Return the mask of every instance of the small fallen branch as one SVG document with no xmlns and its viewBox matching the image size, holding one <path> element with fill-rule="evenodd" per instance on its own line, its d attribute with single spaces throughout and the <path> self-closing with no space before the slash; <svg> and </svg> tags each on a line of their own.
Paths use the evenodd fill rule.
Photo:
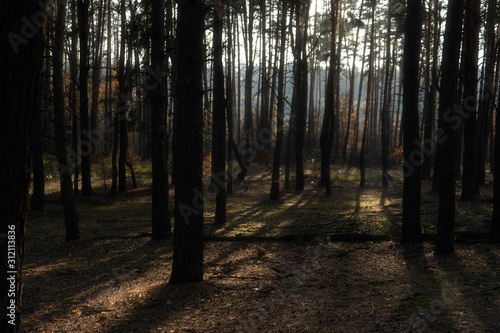
<svg viewBox="0 0 500 333">
<path fill-rule="evenodd" d="M 498 285 L 490 287 L 477 290 L 470 292 L 471 293 L 477 293 L 491 291 L 495 290 L 499 288 L 500 288 L 500 285 Z"/>
</svg>

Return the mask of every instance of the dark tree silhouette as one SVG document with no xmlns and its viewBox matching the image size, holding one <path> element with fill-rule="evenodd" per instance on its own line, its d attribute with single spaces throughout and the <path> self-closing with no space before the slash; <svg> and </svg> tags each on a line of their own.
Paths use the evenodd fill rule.
<svg viewBox="0 0 500 333">
<path fill-rule="evenodd" d="M 478 60 L 480 20 L 480 4 L 479 0 L 467 0 L 464 23 L 463 49 L 464 85 L 464 96 L 463 100 L 464 118 L 464 137 L 462 186 L 461 201 L 466 202 L 473 201 L 476 192 L 475 187 L 475 174 L 474 170 L 475 160 L 479 155 L 475 152 L 477 148 L 475 144 L 476 134 L 476 120 L 477 88 Z"/>
<path fill-rule="evenodd" d="M 42 28 L 45 18 L 45 1 L 35 1 L 19 0 L 0 2 L 0 59 L 0 70 L 2 98 L 0 100 L 0 142 L 1 146 L 0 171 L 2 175 L 0 179 L 0 207 L 2 207 L 2 217 L 0 221 L 0 233 L 8 237 L 0 239 L 0 250 L 5 259 L 8 252 L 9 241 L 8 235 L 14 238 L 15 262 L 12 267 L 6 266 L 12 264 L 4 259 L 0 264 L 0 331 L 7 333 L 19 331 L 21 304 L 22 270 L 24 254 L 24 236 L 30 176 L 30 163 L 31 149 L 30 142 L 34 129 L 38 79 L 42 55 Z M 36 13 L 38 15 L 37 28 L 29 34 L 23 33 L 24 18 L 32 19 Z M 15 297 L 9 297 L 10 281 L 6 278 L 15 276 Z M 6 307 L 11 306 L 10 300 L 14 301 L 13 309 L 14 319 L 8 316 L 12 311 Z M 17 273 L 7 274 L 9 270 Z M 13 319 L 13 326 L 8 322 Z M 15 236 L 11 235 L 15 230 Z"/>
<path fill-rule="evenodd" d="M 402 243 L 417 243 L 421 242 L 420 208 L 421 190 L 421 164 L 419 142 L 419 118 L 418 114 L 419 84 L 419 71 L 422 18 L 422 13 L 421 0 L 408 0 L 407 15 L 404 48 L 403 79 L 403 124 L 404 174 L 403 202 Z"/>
<path fill-rule="evenodd" d="M 223 18 L 224 5 L 222 0 L 216 0 L 214 3 L 214 36 L 213 40 L 214 52 L 213 107 L 212 132 L 212 186 L 214 186 L 216 194 L 215 224 L 225 224 L 226 220 L 226 174 L 225 170 L 226 156 L 226 123 L 225 112 L 226 107 L 224 89 L 224 79 L 223 56 L 222 42 Z"/>
<path fill-rule="evenodd" d="M 149 78 L 154 87 L 151 91 L 151 138 L 152 172 L 153 183 L 152 192 L 152 239 L 162 239 L 168 237 L 171 233 L 171 228 L 169 219 L 168 200 L 168 166 L 166 150 L 168 145 L 167 134 L 167 113 L 165 91 L 166 68 L 165 67 L 165 33 L 164 14 L 165 4 L 163 0 L 151 0 L 152 13 L 151 60 L 152 70 L 161 76 L 155 82 L 153 77 Z"/>
<path fill-rule="evenodd" d="M 459 64 L 462 24 L 463 20 L 464 0 L 450 0 L 448 4 L 448 12 L 447 16 L 443 50 L 442 71 L 440 88 L 439 118 L 438 125 L 442 132 L 442 136 L 443 140 L 438 144 L 438 151 L 437 155 L 439 167 L 438 175 L 439 179 L 439 210 L 437 228 L 437 238 L 435 254 L 448 254 L 454 252 L 454 246 L 453 242 L 455 218 L 455 178 L 454 161 L 455 139 L 455 122 L 448 120 L 454 117 L 458 106 L 458 86 Z"/>
<path fill-rule="evenodd" d="M 125 58 L 125 51 L 126 33 L 127 29 L 126 24 L 126 10 L 125 1 L 122 1 L 120 10 L 121 16 L 121 33 L 120 52 L 118 68 L 118 77 L 120 98 L 119 98 L 117 114 L 118 118 L 119 134 L 119 152 L 120 150 L 118 161 L 118 189 L 121 193 L 127 190 L 126 177 L 126 164 L 128 144 L 127 119 L 127 111 L 126 98 L 127 94 L 126 87 Z"/>
<path fill-rule="evenodd" d="M 310 0 L 297 0 L 295 6 L 296 24 L 295 45 L 293 46 L 294 62 L 294 90 L 292 104 L 293 112 L 296 116 L 294 130 L 295 128 L 295 149 L 296 171 L 296 184 L 295 189 L 300 191 L 304 190 L 305 181 L 304 176 L 304 167 L 303 156 L 305 132 L 306 128 L 307 114 L 308 60 L 306 45 L 307 46 L 309 13 L 311 2 Z"/>
<path fill-rule="evenodd" d="M 78 23 L 80 43 L 80 76 L 79 80 L 80 96 L 80 112 L 81 136 L 80 140 L 81 150 L 81 162 L 82 184 L 82 196 L 89 196 L 92 194 L 91 179 L 91 175 L 90 166 L 91 168 L 90 156 L 92 149 L 90 139 L 89 107 L 88 88 L 88 76 L 89 68 L 88 64 L 89 54 L 88 44 L 89 26 L 88 22 L 89 0 L 77 0 L 78 8 Z"/>
<path fill-rule="evenodd" d="M 325 105 L 323 121 L 320 137 L 321 161 L 321 185 L 326 187 L 326 195 L 331 195 L 331 182 L 330 169 L 331 157 L 333 148 L 334 124 L 335 119 L 334 114 L 334 90 L 335 86 L 334 82 L 335 74 L 335 53 L 337 20 L 339 5 L 339 0 L 331 0 L 331 21 L 332 26 L 330 58 L 327 81 L 325 91 Z"/>
<path fill-rule="evenodd" d="M 175 213 L 174 250 L 171 279 L 170 283 L 194 282 L 203 280 L 203 206 L 202 185 L 202 156 L 203 132 L 202 93 L 203 47 L 205 0 L 185 0 L 179 1 L 178 8 L 177 36 L 178 40 L 177 68 L 178 72 L 183 74 L 177 77 L 174 130 L 174 140 L 175 144 L 173 148 L 175 195 Z"/>
<path fill-rule="evenodd" d="M 281 151 L 283 142 L 284 106 L 284 81 L 285 59 L 286 30 L 287 0 L 282 1 L 281 17 L 280 22 L 281 33 L 280 42 L 280 60 L 278 78 L 277 124 L 276 139 L 273 160 L 272 181 L 270 197 L 271 200 L 278 200 L 280 195 L 280 187 L 279 183 L 280 173 Z"/>
</svg>

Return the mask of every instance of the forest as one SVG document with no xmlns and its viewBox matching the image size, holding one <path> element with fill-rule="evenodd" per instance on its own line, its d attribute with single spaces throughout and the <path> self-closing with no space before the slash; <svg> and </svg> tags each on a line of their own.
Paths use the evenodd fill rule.
<svg viewBox="0 0 500 333">
<path fill-rule="evenodd" d="M 0 332 L 500 332 L 500 144 L 498 107 L 500 103 L 500 4 L 494 0 L 42 0 L 6 0 L 0 3 L 0 248 L 2 261 L 0 275 Z"/>
</svg>

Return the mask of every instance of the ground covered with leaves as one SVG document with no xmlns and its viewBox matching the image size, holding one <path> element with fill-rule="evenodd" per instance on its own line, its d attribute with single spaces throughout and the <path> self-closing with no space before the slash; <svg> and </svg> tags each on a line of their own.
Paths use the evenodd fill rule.
<svg viewBox="0 0 500 333">
<path fill-rule="evenodd" d="M 400 227 L 402 186 L 399 178 L 385 191 L 375 177 L 366 188 L 360 189 L 357 181 L 339 169 L 332 197 L 326 198 L 315 174 L 309 174 L 307 189 L 302 193 L 286 192 L 279 203 L 268 201 L 268 174 L 250 175 L 244 184 L 235 184 L 235 193 L 228 198 L 228 223 L 222 227 L 213 225 L 214 204 L 208 191 L 205 211 L 206 235 L 204 281 L 196 284 L 168 285 L 172 258 L 172 240 L 154 241 L 149 238 L 151 194 L 147 182 L 135 190 L 113 197 L 98 193 L 88 200 L 79 200 L 78 207 L 82 237 L 78 242 L 64 243 L 64 225 L 57 192 L 49 194 L 45 213 L 30 213 L 28 220 L 24 272 L 22 332 L 386 332 L 500 332 L 500 246 L 466 239 L 457 243 L 455 255 L 434 256 L 432 241 L 419 246 L 402 247 L 397 241 Z M 457 204 L 457 230 L 467 233 L 485 230 L 491 214 L 491 191 L 486 185 L 476 203 Z M 430 193 L 429 182 L 423 186 L 422 214 L 425 234 L 432 238 L 437 210 L 437 195 Z M 349 241 L 336 241 L 338 235 L 350 235 Z"/>
</svg>

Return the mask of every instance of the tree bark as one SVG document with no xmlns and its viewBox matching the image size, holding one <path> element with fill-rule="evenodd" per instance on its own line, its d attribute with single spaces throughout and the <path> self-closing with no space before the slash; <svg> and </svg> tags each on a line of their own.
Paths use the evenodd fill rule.
<svg viewBox="0 0 500 333">
<path fill-rule="evenodd" d="M 348 99 L 347 122 L 347 126 L 344 141 L 343 154 L 342 159 L 344 163 L 347 162 L 347 155 L 349 138 L 350 134 L 351 120 L 353 111 L 354 99 L 355 76 L 356 72 L 356 62 L 358 45 L 359 35 L 361 24 L 360 24 L 363 12 L 364 6 L 364 0 L 362 0 L 360 6 L 358 22 L 356 22 L 356 34 L 353 53 L 352 60 L 352 65 L 350 77 L 349 82 L 349 95 Z M 357 136 L 356 131 L 358 130 L 359 122 L 356 116 L 356 124 L 354 132 L 357 142 Z M 353 149 L 351 150 L 357 150 L 357 146 Z M 359 97 L 358 99 L 358 105 L 359 103 Z M 361 74 L 361 79 L 363 75 Z"/>
<path fill-rule="evenodd" d="M 477 132 L 476 141 L 477 155 L 475 167 L 475 189 L 477 194 L 480 185 L 485 185 L 485 171 L 486 155 L 487 137 L 490 126 L 493 122 L 492 115 L 492 106 L 494 103 L 495 96 L 493 92 L 494 88 L 493 84 L 494 80 L 495 66 L 495 55 L 496 51 L 495 44 L 495 30 L 496 22 L 495 18 L 496 8 L 496 1 L 492 0 L 488 0 L 488 10 L 486 22 L 486 34 L 485 55 L 486 59 L 484 81 L 483 80 L 484 90 L 480 102 L 478 111 Z"/>
<path fill-rule="evenodd" d="M 253 129 L 252 93 L 254 64 L 253 53 L 253 36 L 254 14 L 254 5 L 253 1 L 249 1 L 249 7 L 247 15 L 246 3 L 244 4 L 245 26 L 246 28 L 244 32 L 245 36 L 244 40 L 245 42 L 246 62 L 245 85 L 244 123 L 244 136 L 246 141 L 245 146 L 245 163 L 249 166 L 249 158 L 252 154 L 251 151 L 253 148 L 251 143 L 254 136 Z"/>
<path fill-rule="evenodd" d="M 500 129 L 500 113 L 498 108 L 496 108 L 496 113 L 495 128 L 496 126 L 494 149 L 494 174 L 493 197 L 493 209 L 491 231 L 491 241 L 496 243 L 500 242 L 500 131 L 497 130 Z M 497 105 L 500 105 L 500 96 L 499 94 L 498 99 Z"/>
<path fill-rule="evenodd" d="M 463 51 L 464 67 L 464 97 L 463 101 L 464 137 L 463 162 L 463 171 L 461 201 L 464 202 L 474 201 L 475 192 L 475 159 L 480 157 L 475 152 L 479 147 L 475 146 L 476 133 L 477 129 L 476 120 L 477 88 L 478 62 L 480 19 L 480 4 L 479 0 L 467 0 L 464 23 Z"/>
<path fill-rule="evenodd" d="M 391 90 L 390 86 L 391 82 L 391 32 L 392 25 L 391 24 L 391 1 L 388 2 L 389 9 L 387 13 L 386 52 L 385 75 L 383 105 L 381 111 L 381 131 L 382 165 L 382 174 L 383 186 L 388 186 L 390 176 L 388 171 L 389 169 L 389 146 L 390 128 L 389 119 L 391 95 Z"/>
<path fill-rule="evenodd" d="M 435 252 L 437 254 L 448 254 L 454 252 L 454 246 L 453 242 L 455 218 L 455 176 L 454 167 L 455 123 L 444 119 L 449 119 L 456 116 L 456 109 L 459 108 L 457 93 L 461 36 L 463 18 L 464 0 L 450 0 L 448 6 L 448 11 L 446 23 L 446 28 L 444 40 L 439 111 L 439 126 L 443 139 L 438 144 L 438 157 L 440 166 L 439 181 L 439 208 L 437 228 L 437 238 Z"/>
<path fill-rule="evenodd" d="M 46 80 L 44 76 L 41 80 L 39 96 L 38 96 L 36 108 L 35 124 L 32 153 L 33 179 L 33 191 L 31 199 L 30 208 L 33 211 L 43 212 L 44 208 L 44 204 L 45 178 L 43 158 L 44 148 L 44 116 L 47 111 L 46 104 L 42 95 L 47 89 L 44 87 L 49 85 L 49 80 Z M 45 67 L 46 75 L 49 75 L 48 67 Z M 48 41 L 45 38 L 44 44 Z M 43 46 L 48 49 L 47 45 Z"/>
<path fill-rule="evenodd" d="M 101 74 L 102 43 L 102 37 L 103 15 L 104 7 L 103 0 L 99 0 L 98 5 L 98 12 L 97 27 L 93 31 L 95 35 L 94 53 L 94 57 L 92 65 L 92 94 L 90 118 L 90 128 L 91 136 L 90 138 L 92 147 L 92 153 L 94 152 L 96 146 L 100 142 L 94 142 L 93 136 L 98 135 L 98 109 L 100 92 Z"/>
<path fill-rule="evenodd" d="M 79 80 L 80 94 L 80 112 L 81 136 L 80 140 L 81 154 L 82 191 L 82 196 L 92 196 L 91 177 L 91 166 L 90 157 L 92 150 L 90 139 L 89 114 L 88 81 L 88 74 L 89 70 L 88 61 L 89 56 L 88 43 L 89 26 L 88 21 L 89 0 L 78 0 L 78 21 L 80 40 L 80 76 Z"/>
<path fill-rule="evenodd" d="M 280 173 L 281 151 L 283 142 L 283 134 L 284 130 L 283 126 L 284 122 L 284 81 L 285 59 L 286 29 L 287 6 L 288 6 L 287 0 L 284 0 L 282 4 L 280 25 L 281 29 L 280 52 L 280 60 L 278 76 L 278 94 L 277 117 L 277 125 L 276 140 L 274 150 L 273 161 L 272 180 L 270 198 L 272 200 L 279 200 L 280 192 L 280 187 L 279 183 Z"/>
<path fill-rule="evenodd" d="M 73 165 L 68 154 L 68 145 L 65 114 L 64 86 L 63 67 L 64 37 L 66 9 L 66 1 L 64 0 L 58 3 L 57 11 L 55 37 L 53 55 L 53 73 L 54 109 L 55 139 L 57 156 L 59 167 L 59 173 L 61 189 L 61 198 L 63 206 L 64 215 L 66 230 L 66 241 L 79 239 L 78 221 L 71 177 Z"/>
<path fill-rule="evenodd" d="M 375 39 L 375 16 L 374 18 L 375 12 L 376 2 L 373 2 L 371 15 L 372 23 L 370 35 L 370 46 L 369 65 L 369 69 L 367 87 L 367 91 L 365 111 L 364 127 L 362 136 L 360 153 L 359 157 L 360 173 L 360 187 L 364 187 L 366 182 L 366 177 L 365 162 L 364 158 L 367 142 L 369 119 L 371 115 L 372 101 L 373 86 L 374 76 L 374 53 L 375 47 L 374 43 Z"/>
<path fill-rule="evenodd" d="M 213 98 L 212 140 L 212 185 L 215 189 L 216 195 L 215 224 L 222 225 L 226 223 L 226 171 L 225 167 L 226 157 L 226 126 L 225 109 L 224 78 L 223 57 L 222 40 L 224 9 L 224 4 L 222 0 L 216 0 L 214 3 L 214 35 L 213 39 L 214 59 Z"/>
<path fill-rule="evenodd" d="M 226 105 L 227 127 L 228 131 L 227 150 L 227 166 L 228 170 L 227 175 L 227 194 L 233 194 L 233 179 L 232 173 L 233 169 L 232 152 L 232 148 L 231 144 L 234 140 L 234 123 L 233 118 L 234 110 L 234 92 L 235 70 L 234 61 L 235 55 L 234 53 L 232 31 L 233 27 L 233 14 L 230 8 L 227 12 L 228 27 L 227 31 L 228 37 L 227 64 L 226 89 L 226 94 L 227 98 Z"/>
<path fill-rule="evenodd" d="M 421 190 L 421 152 L 419 148 L 420 139 L 419 136 L 419 118 L 418 114 L 419 110 L 419 70 L 421 39 L 422 17 L 422 9 L 421 0 L 408 0 L 407 16 L 404 47 L 403 80 L 403 118 L 402 122 L 403 128 L 404 177 L 403 200 L 402 243 L 418 243 L 422 242 L 421 235 L 420 212 Z"/>
<path fill-rule="evenodd" d="M 307 54 L 306 45 L 308 36 L 307 32 L 308 30 L 309 12 L 311 1 L 307 0 L 304 4 L 302 0 L 297 0 L 296 7 L 296 43 L 294 47 L 294 54 L 295 58 L 294 69 L 294 98 L 292 102 L 292 108 L 296 108 L 294 114 L 296 115 L 295 124 L 295 150 L 296 172 L 296 180 L 295 189 L 303 192 L 305 183 L 304 174 L 303 155 L 305 134 L 307 118 L 307 98 L 308 76 Z"/>
<path fill-rule="evenodd" d="M 331 195 L 331 185 L 330 166 L 333 147 L 334 123 L 334 90 L 335 86 L 334 81 L 335 76 L 336 52 L 336 33 L 339 4 L 339 0 L 331 0 L 331 25 L 331 43 L 330 58 L 327 81 L 325 91 L 325 105 L 323 121 L 320 137 L 321 163 L 321 178 L 320 182 L 322 186 L 325 186 L 327 196 Z"/>
<path fill-rule="evenodd" d="M 156 78 L 150 77 L 149 82 L 151 85 L 151 116 L 152 168 L 152 239 L 164 239 L 171 235 L 171 230 L 168 203 L 168 166 L 166 150 L 168 145 L 167 134 L 167 114 L 165 90 L 166 71 L 165 56 L 165 33 L 164 14 L 165 4 L 163 0 L 152 0 L 152 25 L 151 48 L 151 65 L 152 71 L 159 75 Z"/>
<path fill-rule="evenodd" d="M 128 144 L 127 119 L 127 106 L 126 101 L 127 99 L 125 67 L 125 54 L 126 32 L 126 10 L 125 1 L 122 1 L 120 10 L 121 14 L 121 36 L 120 53 L 118 70 L 119 92 L 120 93 L 119 100 L 117 104 L 118 110 L 117 109 L 119 132 L 119 146 L 118 169 L 118 189 L 121 193 L 127 190 L 126 177 L 126 164 Z"/>
<path fill-rule="evenodd" d="M 0 70 L 2 98 L 0 100 L 0 141 L 2 149 L 0 155 L 0 189 L 0 207 L 2 207 L 2 217 L 0 221 L 0 233 L 6 237 L 0 241 L 0 249 L 5 259 L 0 265 L 0 332 L 18 332 L 20 323 L 23 257 L 25 252 L 24 242 L 30 177 L 31 140 L 34 128 L 38 81 L 42 55 L 42 29 L 45 19 L 45 1 L 36 1 L 18 0 L 20 1 L 5 1 L 0 3 L 1 22 L 0 27 Z M 24 22 L 23 18 L 33 18 L 35 14 L 43 14 L 38 19 L 39 25 L 33 32 L 29 39 L 22 32 Z M 11 281 L 13 282 L 15 295 L 10 294 Z M 14 253 L 13 258 L 9 258 L 9 251 Z"/>
<path fill-rule="evenodd" d="M 178 3 L 178 23 L 177 27 L 178 49 L 178 73 L 176 94 L 174 131 L 175 143 L 173 151 L 175 174 L 174 180 L 175 186 L 175 218 L 174 249 L 172 271 L 170 282 L 177 283 L 201 281 L 203 277 L 203 213 L 202 172 L 203 156 L 202 152 L 203 140 L 202 87 L 204 22 L 205 0 L 185 0 Z"/>
</svg>

